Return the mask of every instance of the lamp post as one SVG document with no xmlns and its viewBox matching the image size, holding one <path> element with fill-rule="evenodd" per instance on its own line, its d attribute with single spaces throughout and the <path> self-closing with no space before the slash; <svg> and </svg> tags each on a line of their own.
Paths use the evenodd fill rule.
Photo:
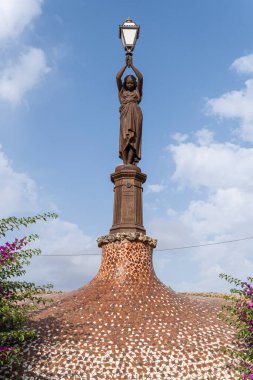
<svg viewBox="0 0 253 380">
<path fill-rule="evenodd" d="M 119 27 L 119 34 L 126 52 L 126 63 L 116 75 L 116 79 L 120 104 L 120 126 L 119 157 L 123 160 L 123 164 L 116 167 L 115 172 L 111 174 L 111 180 L 114 184 L 114 203 L 113 224 L 110 230 L 111 235 L 119 233 L 134 233 L 145 234 L 146 232 L 143 223 L 142 196 L 142 186 L 146 179 L 146 174 L 142 173 L 137 164 L 141 159 L 142 118 L 142 112 L 139 103 L 141 102 L 142 94 L 143 77 L 141 73 L 132 63 L 132 53 L 139 35 L 140 27 L 129 18 Z M 137 79 L 132 75 L 127 75 L 122 82 L 122 77 L 127 67 L 131 68 Z"/>
<path fill-rule="evenodd" d="M 139 26 L 130 18 L 128 18 L 123 24 L 119 26 L 119 37 L 122 41 L 123 46 L 126 52 L 127 61 L 129 56 L 130 57 L 131 57 L 137 40 L 139 37 L 140 26 Z"/>
</svg>

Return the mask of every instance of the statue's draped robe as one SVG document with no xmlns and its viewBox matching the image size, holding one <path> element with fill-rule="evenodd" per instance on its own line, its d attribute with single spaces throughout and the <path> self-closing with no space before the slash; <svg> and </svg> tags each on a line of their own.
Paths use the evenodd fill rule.
<svg viewBox="0 0 253 380">
<path fill-rule="evenodd" d="M 133 91 L 127 91 L 123 86 L 119 92 L 120 108 L 120 130 L 119 153 L 119 157 L 123 160 L 123 152 L 127 149 L 128 145 L 134 149 L 135 153 L 134 162 L 137 162 L 141 160 L 141 147 L 142 125 L 142 120 L 143 118 L 141 109 L 138 104 L 139 104 L 141 100 L 141 96 L 137 88 Z"/>
</svg>

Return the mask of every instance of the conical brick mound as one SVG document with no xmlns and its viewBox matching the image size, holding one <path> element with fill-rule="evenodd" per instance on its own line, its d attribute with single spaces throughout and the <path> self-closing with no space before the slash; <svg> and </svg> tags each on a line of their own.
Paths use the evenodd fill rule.
<svg viewBox="0 0 253 380">
<path fill-rule="evenodd" d="M 220 352 L 221 346 L 230 346 L 234 331 L 217 318 L 218 307 L 207 301 L 193 300 L 188 297 L 179 295 L 159 281 L 154 272 L 152 262 L 152 251 L 156 242 L 147 236 L 136 233 L 122 233 L 99 238 L 99 245 L 103 247 L 102 262 L 97 276 L 86 286 L 70 294 L 62 300 L 41 311 L 34 316 L 32 324 L 39 334 L 36 340 L 24 346 L 26 360 L 18 374 L 24 380 L 38 379 L 64 380 L 99 379 L 104 380 L 165 379 L 234 380 L 239 377 L 235 373 L 228 357 Z M 15 374 L 13 369 L 13 379 Z"/>
</svg>

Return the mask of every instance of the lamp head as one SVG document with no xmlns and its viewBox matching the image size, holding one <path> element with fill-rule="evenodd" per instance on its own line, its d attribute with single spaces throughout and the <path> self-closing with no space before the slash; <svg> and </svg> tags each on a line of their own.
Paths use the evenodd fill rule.
<svg viewBox="0 0 253 380">
<path fill-rule="evenodd" d="M 139 33 L 140 27 L 130 18 L 128 18 L 123 24 L 119 26 L 119 38 L 121 38 L 123 46 L 127 53 L 131 53 L 134 49 L 136 42 L 139 37 Z"/>
</svg>

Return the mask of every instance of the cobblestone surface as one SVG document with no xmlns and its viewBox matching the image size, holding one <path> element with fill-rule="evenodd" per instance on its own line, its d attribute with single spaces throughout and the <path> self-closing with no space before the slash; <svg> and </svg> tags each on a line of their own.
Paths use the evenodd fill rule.
<svg viewBox="0 0 253 380">
<path fill-rule="evenodd" d="M 38 337 L 32 342 L 24 345 L 25 362 L 17 373 L 21 380 L 43 379 L 60 380 L 79 380 L 83 379 L 96 380 L 135 380 L 170 379 L 191 380 L 234 380 L 238 378 L 228 357 L 220 352 L 221 346 L 231 347 L 234 331 L 217 318 L 220 304 L 213 304 L 212 300 L 206 301 L 177 294 L 159 281 L 154 272 L 152 262 L 152 248 L 150 244 L 139 240 L 116 240 L 103 245 L 103 256 L 100 269 L 96 277 L 87 285 L 71 293 L 61 300 L 34 314 L 31 324 L 37 331 Z M 14 367 L 10 372 L 9 377 L 14 379 L 16 371 Z M 4 379 L 9 376 L 6 371 L 0 378 Z"/>
</svg>

